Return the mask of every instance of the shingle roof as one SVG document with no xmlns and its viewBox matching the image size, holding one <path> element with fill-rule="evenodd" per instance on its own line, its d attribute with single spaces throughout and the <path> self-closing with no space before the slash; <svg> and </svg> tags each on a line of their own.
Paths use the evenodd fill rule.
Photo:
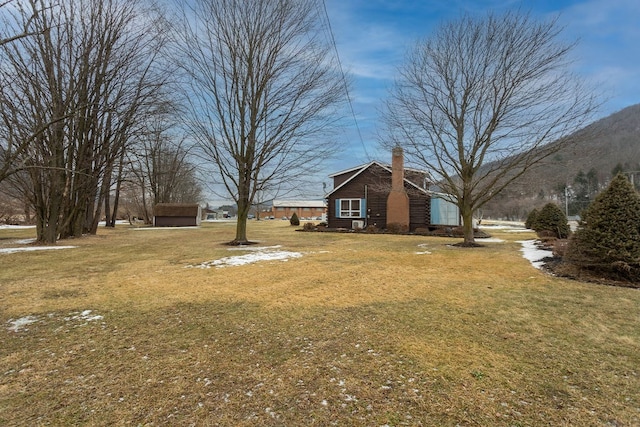
<svg viewBox="0 0 640 427">
<path fill-rule="evenodd" d="M 166 203 L 157 204 L 154 208 L 154 216 L 173 217 L 197 217 L 200 206 L 197 204 L 188 204 Z"/>
</svg>

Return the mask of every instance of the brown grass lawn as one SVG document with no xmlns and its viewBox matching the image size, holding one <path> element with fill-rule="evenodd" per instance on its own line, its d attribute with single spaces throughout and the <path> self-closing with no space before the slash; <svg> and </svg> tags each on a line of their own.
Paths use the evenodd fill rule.
<svg viewBox="0 0 640 427">
<path fill-rule="evenodd" d="M 485 248 L 465 249 L 448 246 L 456 240 L 431 237 L 297 232 L 285 221 L 250 222 L 249 237 L 274 250 L 297 252 L 301 257 L 219 268 L 188 268 L 201 263 L 253 252 L 232 250 L 222 244 L 235 236 L 233 223 L 208 223 L 197 229 L 140 230 L 125 226 L 99 231 L 98 236 L 62 242 L 76 249 L 0 254 L 0 425 L 37 425 L 356 426 L 640 426 L 640 291 L 582 283 L 552 277 L 534 268 L 520 255 L 518 240 L 534 238 L 532 234 L 492 232 L 505 243 L 487 243 Z M 14 240 L 33 236 L 34 230 L 0 230 L 0 248 L 15 245 Z M 20 327 L 18 319 L 33 321 Z"/>
</svg>

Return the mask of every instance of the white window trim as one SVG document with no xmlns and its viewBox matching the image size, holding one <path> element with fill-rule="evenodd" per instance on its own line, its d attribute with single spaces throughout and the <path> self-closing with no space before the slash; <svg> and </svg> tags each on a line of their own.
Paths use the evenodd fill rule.
<svg viewBox="0 0 640 427">
<path fill-rule="evenodd" d="M 340 209 L 338 213 L 338 218 L 361 218 L 361 207 L 362 199 L 356 198 L 350 199 L 340 199 Z M 349 209 L 342 209 L 342 202 L 349 202 Z M 353 202 L 358 202 L 358 208 L 354 210 Z"/>
</svg>

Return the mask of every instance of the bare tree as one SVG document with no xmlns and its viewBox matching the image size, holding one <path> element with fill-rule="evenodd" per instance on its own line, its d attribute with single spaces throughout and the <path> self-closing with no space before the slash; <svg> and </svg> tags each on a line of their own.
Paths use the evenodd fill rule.
<svg viewBox="0 0 640 427">
<path fill-rule="evenodd" d="M 25 22 L 24 28 L 9 34 L 0 33 L 0 46 L 13 42 L 22 38 L 30 36 L 35 34 L 29 28 L 30 21 L 29 20 Z M 3 2 L 0 0 L 0 10 L 11 4 L 15 0 L 7 0 Z M 34 14 L 32 18 L 36 15 Z"/>
<path fill-rule="evenodd" d="M 184 136 L 180 135 L 174 123 L 169 120 L 167 115 L 157 117 L 149 122 L 144 133 L 140 135 L 137 152 L 132 156 L 131 167 L 131 172 L 137 185 L 146 220 L 150 220 L 152 216 L 152 207 L 159 203 L 199 203 L 202 198 L 202 186 L 199 181 L 197 168 L 190 158 L 189 150 L 186 146 Z"/>
<path fill-rule="evenodd" d="M 0 70 L 1 140 L 6 147 L 21 147 L 21 151 L 12 150 L 13 157 L 29 175 L 29 196 L 35 209 L 39 242 L 54 242 L 59 238 L 95 233 L 104 200 L 109 194 L 112 177 L 141 121 L 153 112 L 166 75 L 156 68 L 159 49 L 163 40 L 151 15 L 143 13 L 142 1 L 106 0 L 98 2 L 85 2 L 77 0 L 30 0 L 19 3 L 10 21 L 18 28 L 27 28 L 33 35 L 2 46 L 0 52 L 3 66 Z"/>
<path fill-rule="evenodd" d="M 36 133 L 27 138 L 17 140 L 5 132 L 0 132 L 0 183 L 8 177 L 15 173 L 19 172 L 24 165 L 19 162 L 21 156 L 29 145 L 44 129 L 37 129 Z M 34 11 L 30 18 L 26 19 L 22 28 L 16 28 L 12 21 L 15 15 L 7 11 L 9 5 L 15 0 L 7 0 L 0 3 L 0 27 L 2 30 L 0 33 L 0 47 L 35 34 L 29 28 L 32 19 L 38 11 Z M 5 126 L 9 125 L 6 120 L 12 116 L 4 114 L 2 118 Z M 6 82 L 0 81 L 0 85 L 6 84 Z M 1 101 L 0 103 L 0 111 L 2 108 Z M 0 125 L 0 130 L 4 128 Z"/>
<path fill-rule="evenodd" d="M 256 193 L 267 188 L 273 188 L 314 172 L 318 163 L 327 157 L 332 147 L 324 136 L 336 121 L 335 108 L 343 98 L 344 80 L 322 31 L 321 8 L 316 0 L 221 0 L 213 2 L 202 0 L 189 1 L 177 0 L 183 9 L 182 23 L 177 29 L 176 56 L 188 79 L 189 114 L 188 125 L 202 153 L 214 166 L 227 193 L 237 203 L 238 219 L 234 244 L 247 243 L 246 220 Z"/>
<path fill-rule="evenodd" d="M 502 15 L 491 14 L 478 19 L 466 15 L 459 20 L 442 24 L 429 39 L 419 42 L 402 67 L 387 109 L 386 118 L 392 142 L 403 146 L 410 159 L 431 172 L 442 187 L 458 205 L 464 224 L 464 245 L 475 246 L 472 221 L 474 212 L 495 196 L 509 183 L 570 142 L 569 135 L 590 120 L 598 106 L 596 96 L 570 69 L 570 54 L 576 43 L 563 43 L 560 38 L 562 29 L 556 20 L 536 22 L 527 14 L 508 12 Z"/>
</svg>

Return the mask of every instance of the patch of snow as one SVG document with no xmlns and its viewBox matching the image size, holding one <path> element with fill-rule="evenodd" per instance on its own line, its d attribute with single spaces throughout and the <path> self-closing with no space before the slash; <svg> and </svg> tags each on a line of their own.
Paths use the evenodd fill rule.
<svg viewBox="0 0 640 427">
<path fill-rule="evenodd" d="M 116 220 L 115 224 L 118 225 L 130 225 L 130 222 L 127 220 Z M 106 226 L 106 222 L 104 221 L 100 221 L 98 225 L 102 227 Z"/>
<path fill-rule="evenodd" d="M 238 245 L 240 246 L 236 246 L 228 248 L 229 251 L 254 251 L 258 252 L 271 250 L 274 249 L 278 249 L 282 247 L 281 245 L 267 246 L 263 246 L 243 245 Z"/>
<path fill-rule="evenodd" d="M 426 250 L 422 251 L 417 251 L 414 253 L 418 255 L 431 254 L 431 252 Z M 426 243 L 422 243 L 417 245 L 419 248 L 423 248 L 423 249 L 428 247 L 429 245 Z"/>
<path fill-rule="evenodd" d="M 35 238 L 32 238 L 28 239 L 24 239 L 15 241 L 16 244 L 21 244 L 25 245 L 30 244 L 35 242 L 36 240 Z"/>
<path fill-rule="evenodd" d="M 476 242 L 483 243 L 501 243 L 505 241 L 503 239 L 495 238 L 480 238 L 476 240 L 478 241 Z"/>
<path fill-rule="evenodd" d="M 542 261 L 544 258 L 552 256 L 552 251 L 545 249 L 540 249 L 537 245 L 537 240 L 528 240 L 526 241 L 518 241 L 523 247 L 519 250 L 523 253 L 524 258 L 530 261 L 533 266 L 539 269 L 541 269 L 544 263 Z"/>
<path fill-rule="evenodd" d="M 173 227 L 141 227 L 133 228 L 133 230 L 177 230 L 194 229 L 198 229 L 201 227 L 195 226 L 175 226 Z"/>
<path fill-rule="evenodd" d="M 30 316 L 23 317 L 15 320 L 11 319 L 9 321 L 10 325 L 7 329 L 14 332 L 18 332 L 26 326 L 34 323 L 40 320 L 35 316 L 28 315 Z"/>
<path fill-rule="evenodd" d="M 85 310 L 81 312 L 71 312 L 68 316 L 63 318 L 63 320 L 68 322 L 73 321 L 77 322 L 80 321 L 88 322 L 101 320 L 105 317 L 101 315 L 93 314 L 93 310 Z M 15 320 L 11 319 L 7 322 L 11 325 L 6 328 L 11 331 L 18 332 L 22 330 L 29 330 L 24 327 L 37 322 L 41 320 L 38 316 L 30 315 Z M 47 317 L 52 320 L 55 315 L 50 313 Z"/>
<path fill-rule="evenodd" d="M 71 313 L 74 314 L 74 315 L 65 319 L 66 320 L 76 320 L 93 321 L 102 320 L 104 317 L 101 315 L 91 315 L 92 311 L 93 310 L 85 310 L 78 314 L 76 313 Z"/>
<path fill-rule="evenodd" d="M 32 247 L 9 248 L 0 248 L 0 253 L 11 254 L 11 253 L 24 252 L 32 251 L 51 250 L 68 249 L 77 248 L 77 246 L 30 246 Z"/>
<path fill-rule="evenodd" d="M 503 230 L 508 229 L 521 228 L 518 226 L 501 224 L 489 225 L 491 224 L 484 225 L 484 224 L 479 226 L 479 228 L 486 229 L 491 229 L 496 230 L 498 229 Z"/>
<path fill-rule="evenodd" d="M 28 229 L 35 228 L 35 225 L 14 225 L 0 224 L 0 229 Z"/>
<path fill-rule="evenodd" d="M 502 223 L 500 224 L 483 224 L 479 226 L 480 229 L 489 230 L 487 231 L 494 230 L 501 230 L 507 232 L 531 232 L 532 230 L 525 228 L 523 223 Z"/>
<path fill-rule="evenodd" d="M 233 266 L 241 266 L 263 261 L 287 261 L 292 258 L 299 258 L 303 256 L 303 253 L 281 250 L 277 250 L 282 246 L 278 245 L 277 246 L 263 247 L 244 246 L 240 247 L 229 248 L 229 250 L 242 250 L 251 252 L 243 255 L 225 257 L 215 260 L 207 261 L 197 265 L 190 265 L 186 267 L 204 268 L 206 269 L 213 267 L 219 268 Z"/>
</svg>

